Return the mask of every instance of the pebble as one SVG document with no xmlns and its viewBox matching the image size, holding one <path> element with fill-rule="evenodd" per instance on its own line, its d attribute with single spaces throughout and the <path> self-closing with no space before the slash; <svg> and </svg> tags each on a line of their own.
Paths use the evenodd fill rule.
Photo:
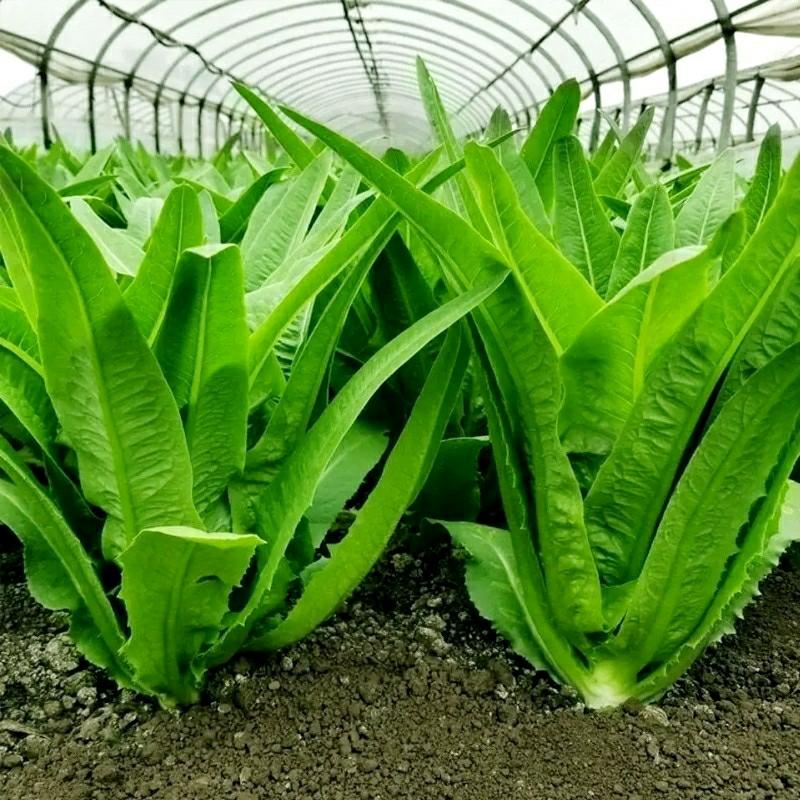
<svg viewBox="0 0 800 800">
<path fill-rule="evenodd" d="M 48 750 L 50 743 L 50 738 L 37 734 L 27 736 L 19 742 L 18 749 L 23 758 L 34 760 L 42 756 Z"/>
</svg>

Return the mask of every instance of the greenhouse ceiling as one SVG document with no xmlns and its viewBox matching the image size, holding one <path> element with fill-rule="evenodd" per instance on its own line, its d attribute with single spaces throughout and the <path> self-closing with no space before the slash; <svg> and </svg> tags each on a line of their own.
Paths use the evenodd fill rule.
<svg viewBox="0 0 800 800">
<path fill-rule="evenodd" d="M 651 154 L 666 157 L 676 150 L 718 148 L 755 139 L 777 120 L 789 136 L 800 130 L 800 0 L 492 0 L 299 0 L 293 3 L 251 0 L 0 0 L 0 46 L 13 56 L 4 68 L 5 95 L 0 102 L 0 126 L 11 127 L 17 137 L 49 142 L 57 134 L 76 145 L 94 149 L 118 135 L 130 135 L 159 150 L 208 153 L 233 131 L 242 130 L 244 143 L 257 144 L 260 130 L 230 83 L 235 79 L 255 86 L 271 98 L 304 111 L 373 146 L 424 147 L 430 134 L 415 88 L 414 58 L 422 54 L 438 79 L 444 101 L 463 135 L 482 129 L 496 105 L 506 108 L 520 127 L 526 127 L 555 86 L 573 75 L 580 81 L 583 95 L 580 135 L 591 148 L 611 123 L 628 128 L 645 106 L 656 105 L 657 118 L 649 145 Z M 9 89 L 9 75 L 20 75 L 21 84 Z"/>
</svg>

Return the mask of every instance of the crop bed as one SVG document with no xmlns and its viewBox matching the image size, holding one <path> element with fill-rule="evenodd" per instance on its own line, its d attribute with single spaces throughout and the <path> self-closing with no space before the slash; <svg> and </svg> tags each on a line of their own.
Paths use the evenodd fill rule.
<svg viewBox="0 0 800 800">
<path fill-rule="evenodd" d="M 627 133 L 610 126 L 595 152 L 573 135 L 583 93 L 574 79 L 556 89 L 522 143 L 508 114 L 494 113 L 481 139 L 458 143 L 431 75 L 418 61 L 420 96 L 441 147 L 416 160 L 392 149 L 380 159 L 330 128 L 236 86 L 283 154 L 239 153 L 235 134 L 211 161 L 164 156 L 122 139 L 83 160 L 60 142 L 47 152 L 0 141 L 0 534 L 16 544 L 0 544 L 0 799 L 277 798 L 335 800 L 533 798 L 800 798 L 800 571 L 776 571 L 738 643 L 718 646 L 800 533 L 800 158 L 784 173 L 780 129 L 771 126 L 750 172 L 728 148 L 708 164 L 650 162 L 645 147 L 655 109 L 644 109 Z"/>
<path fill-rule="evenodd" d="M 121 691 L 79 657 L 64 632 L 64 617 L 43 611 L 25 589 L 19 553 L 4 555 L 0 564 L 0 795 L 8 800 L 118 800 L 134 798 L 342 800 L 404 798 L 572 800 L 576 798 L 800 798 L 800 573 L 777 569 L 736 633 L 704 656 L 656 708 L 630 705 L 614 712 L 589 712 L 569 693 L 529 670 L 475 613 L 463 589 L 462 564 L 447 553 L 422 561 L 395 549 L 354 597 L 346 610 L 298 646 L 259 660 L 240 658 L 213 675 L 201 704 L 182 712 L 166 712 L 140 696 Z"/>
</svg>

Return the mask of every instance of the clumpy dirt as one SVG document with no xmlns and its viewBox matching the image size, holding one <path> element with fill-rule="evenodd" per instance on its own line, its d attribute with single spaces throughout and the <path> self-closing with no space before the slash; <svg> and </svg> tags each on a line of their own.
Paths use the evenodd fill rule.
<svg viewBox="0 0 800 800">
<path fill-rule="evenodd" d="M 203 704 L 182 712 L 164 711 L 138 696 L 118 690 L 77 656 L 64 632 L 64 619 L 41 610 L 26 594 L 18 552 L 0 556 L 0 797 L 14 800 L 226 799 L 357 800 L 518 800 L 750 798 L 800 798 L 800 571 L 780 570 L 765 582 L 763 597 L 751 608 L 736 637 L 713 649 L 659 705 L 599 713 L 586 711 L 570 692 L 529 671 L 473 612 L 461 584 L 462 565 L 446 551 L 422 564 L 403 551 L 389 555 L 345 610 L 304 643 L 271 657 L 239 659 L 213 675 Z"/>
</svg>

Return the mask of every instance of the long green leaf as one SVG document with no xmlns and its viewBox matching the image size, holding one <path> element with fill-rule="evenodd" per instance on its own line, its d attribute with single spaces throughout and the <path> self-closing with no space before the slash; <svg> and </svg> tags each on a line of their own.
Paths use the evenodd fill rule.
<svg viewBox="0 0 800 800">
<path fill-rule="evenodd" d="M 185 251 L 178 266 L 173 293 L 155 349 L 158 358 L 178 406 L 182 410 L 193 475 L 193 499 L 198 512 L 207 524 L 211 523 L 210 512 L 233 476 L 243 471 L 245 455 L 248 405 L 247 398 L 247 330 L 245 321 L 242 264 L 236 245 L 208 245 Z"/>
<path fill-rule="evenodd" d="M 549 210 L 552 206 L 554 194 L 553 148 L 556 141 L 573 133 L 581 98 L 580 88 L 578 82 L 571 79 L 559 86 L 539 113 L 537 120 L 519 152 L 536 181 L 545 209 Z"/>
<path fill-rule="evenodd" d="M 702 176 L 676 217 L 676 246 L 701 245 L 707 243 L 734 210 L 735 195 L 734 190 L 734 155 L 732 150 L 725 150 Z"/>
<path fill-rule="evenodd" d="M 306 513 L 311 541 L 315 548 L 319 547 L 345 503 L 355 495 L 370 470 L 374 468 L 385 452 L 389 443 L 387 435 L 384 431 L 372 424 L 356 422 L 345 437 L 321 477 L 311 505 Z"/>
<path fill-rule="evenodd" d="M 0 147 L 0 250 L 20 253 L 29 285 L 35 290 L 35 305 L 38 311 L 37 329 L 47 389 L 68 439 L 77 454 L 82 486 L 87 500 L 105 510 L 120 529 L 112 551 L 153 523 L 195 523 L 198 519 L 191 500 L 191 467 L 177 409 L 165 380 L 122 297 L 113 276 L 93 242 L 60 199 L 19 157 Z"/>
<path fill-rule="evenodd" d="M 597 194 L 613 197 L 621 196 L 628 182 L 641 153 L 645 138 L 652 122 L 656 107 L 651 106 L 641 114 L 633 127 L 621 141 L 619 147 L 604 165 L 594 182 L 594 189 Z"/>
<path fill-rule="evenodd" d="M 750 377 L 786 348 L 800 340 L 800 259 L 797 259 L 787 271 L 779 287 L 767 303 L 759 316 L 749 330 L 734 358 L 715 402 L 715 410 L 719 410 Z"/>
<path fill-rule="evenodd" d="M 505 257 L 497 248 L 478 234 L 468 223 L 353 143 L 321 125 L 287 109 L 286 113 L 308 128 L 318 137 L 350 162 L 414 223 L 429 236 L 439 252 L 446 255 L 451 264 L 465 274 L 465 285 L 471 285 L 483 275 L 495 273 L 507 263 Z M 552 292 L 543 291 L 538 294 L 537 306 L 546 325 L 563 324 L 568 341 L 571 332 L 577 332 L 576 323 L 591 305 L 592 312 L 602 304 L 578 275 L 564 274 L 573 271 L 523 214 L 512 208 L 508 213 L 517 218 L 526 236 L 530 236 L 535 244 L 540 245 L 545 258 L 545 265 L 536 270 L 518 270 L 516 274 L 529 296 L 535 294 L 539 287 L 554 286 L 558 279 L 564 279 L 564 288 L 558 299 L 560 310 L 565 305 L 575 308 L 572 314 L 558 314 L 555 308 L 544 304 L 552 296 Z M 474 155 L 473 164 L 489 164 L 480 145 L 471 143 L 466 150 Z M 501 190 L 513 192 L 507 177 Z M 549 269 L 560 269 L 557 277 L 550 273 Z"/>
<path fill-rule="evenodd" d="M 471 557 L 466 569 L 466 583 L 470 597 L 481 615 L 492 623 L 496 630 L 509 641 L 515 651 L 525 658 L 538 669 L 546 670 L 549 666 L 537 642 L 531 633 L 536 624 L 528 615 L 525 596 L 521 583 L 526 578 L 521 573 L 515 560 L 510 532 L 472 523 L 440 521 L 456 542 L 467 550 Z"/>
<path fill-rule="evenodd" d="M 650 539 L 686 445 L 715 386 L 747 332 L 800 253 L 800 159 L 790 171 L 767 217 L 742 253 L 657 362 L 586 500 L 586 519 L 595 555 L 606 583 L 623 583 L 638 575 L 648 549 Z"/>
<path fill-rule="evenodd" d="M 225 243 L 236 243 L 240 241 L 246 229 L 252 212 L 268 188 L 283 179 L 287 172 L 287 168 L 278 168 L 265 173 L 255 180 L 243 193 L 236 202 L 220 219 L 221 240 Z"/>
<path fill-rule="evenodd" d="M 447 158 L 451 163 L 457 161 L 462 155 L 461 147 L 454 132 L 435 83 L 424 61 L 418 56 L 416 60 L 417 79 L 423 104 L 430 124 L 436 137 L 443 146 Z M 454 179 L 456 191 L 451 192 L 454 209 L 462 216 L 466 217 L 477 230 L 483 231 L 482 218 L 465 175 L 459 174 Z"/>
<path fill-rule="evenodd" d="M 754 176 L 743 200 L 741 207 L 745 214 L 747 226 L 747 234 L 751 235 L 759 226 L 777 194 L 781 173 L 781 162 L 782 152 L 780 127 L 775 124 L 770 127 L 761 143 Z"/>
<path fill-rule="evenodd" d="M 382 553 L 402 514 L 413 501 L 429 472 L 460 387 L 468 363 L 468 350 L 461 340 L 460 332 L 453 331 L 449 335 L 432 369 L 405 427 L 385 464 L 381 477 L 344 538 L 333 550 L 330 559 L 311 579 L 298 602 L 286 618 L 273 630 L 252 645 L 258 648 L 271 649 L 287 645 L 303 637 L 334 612 L 363 579 Z"/>
<path fill-rule="evenodd" d="M 302 170 L 307 167 L 315 160 L 315 155 L 311 149 L 280 117 L 266 102 L 253 91 L 242 83 L 233 83 L 234 88 L 246 101 L 258 115 L 271 135 L 276 139 L 283 149 Z"/>
<path fill-rule="evenodd" d="M 507 278 L 504 274 L 450 301 L 409 328 L 376 353 L 350 380 L 314 424 L 265 491 L 259 507 L 259 529 L 269 536 L 269 551 L 247 603 L 210 657 L 212 664 L 227 659 L 246 638 L 253 624 L 258 620 L 263 599 L 270 587 L 289 543 L 303 515 L 312 502 L 319 479 L 342 440 L 374 393 L 393 373 L 428 343 L 486 299 Z"/>
<path fill-rule="evenodd" d="M 257 536 L 205 532 L 186 527 L 162 527 L 143 530 L 121 555 L 122 581 L 120 596 L 126 607 L 131 634 L 122 652 L 140 684 L 168 704 L 182 704 L 196 702 L 199 696 L 198 688 L 205 670 L 199 657 L 204 649 L 219 635 L 232 588 L 240 582 L 256 549 L 262 542 Z"/>
<path fill-rule="evenodd" d="M 270 195 L 266 194 L 252 212 L 251 218 L 242 240 L 242 254 L 245 271 L 245 289 L 249 291 L 259 288 L 271 274 L 275 272 L 302 240 L 305 235 L 323 188 L 330 166 L 330 155 L 323 155 L 310 164 L 298 177 L 290 181 L 278 204 L 272 208 Z M 266 204 L 271 212 L 267 215 L 260 213 L 261 204 Z"/>
<path fill-rule="evenodd" d="M 272 477 L 304 433 L 310 421 L 331 360 L 351 306 L 372 264 L 389 239 L 389 230 L 383 235 L 376 238 L 364 251 L 326 307 L 293 366 L 285 390 L 271 416 L 264 433 L 247 455 L 247 478 L 265 482 Z"/>
<path fill-rule="evenodd" d="M 753 376 L 726 405 L 707 432 L 683 474 L 668 505 L 633 595 L 615 647 L 636 655 L 636 670 L 669 657 L 693 632 L 714 599 L 727 566 L 740 547 L 739 537 L 751 535 L 749 528 L 758 504 L 765 503 L 757 512 L 772 518 L 781 501 L 789 472 L 800 453 L 800 407 L 795 400 L 800 392 L 800 345 L 794 345 Z"/>
<path fill-rule="evenodd" d="M 157 221 L 146 252 L 136 277 L 125 291 L 124 298 L 133 315 L 140 332 L 151 346 L 157 336 L 164 317 L 171 292 L 177 265 L 183 250 L 201 245 L 203 241 L 203 225 L 201 211 L 197 194 L 187 186 L 178 186 L 169 193 Z"/>
<path fill-rule="evenodd" d="M 673 249 L 675 236 L 674 220 L 667 192 L 661 184 L 657 183 L 648 187 L 638 195 L 631 208 L 612 269 L 607 293 L 607 297 L 613 297 L 637 275 L 656 261 L 658 257 Z"/>
<path fill-rule="evenodd" d="M 100 218 L 86 202 L 79 198 L 71 198 L 70 203 L 71 210 L 75 217 L 93 238 L 95 243 L 100 250 L 108 266 L 115 272 L 121 275 L 133 276 L 137 274 L 144 255 L 142 250 L 135 241 L 127 232 L 110 227 Z"/>
<path fill-rule="evenodd" d="M 249 345 L 250 385 L 256 399 L 262 396 L 260 389 L 269 371 L 274 354 L 273 350 L 282 333 L 307 303 L 328 284 L 365 248 L 382 236 L 388 237 L 394 230 L 400 220 L 399 214 L 394 214 L 391 203 L 380 197 L 353 225 L 339 241 L 322 255 L 291 287 L 265 320 L 252 334 Z M 459 169 L 464 168 L 462 161 L 441 171 L 426 183 L 424 191 L 433 191 Z M 426 175 L 438 154 L 433 154 L 430 158 L 423 159 L 408 175 L 416 181 Z"/>
<path fill-rule="evenodd" d="M 660 668 L 651 672 L 638 687 L 638 695 L 647 700 L 657 698 L 686 670 L 708 644 L 734 631 L 733 624 L 737 618 L 741 618 L 743 609 L 759 593 L 758 584 L 776 565 L 789 546 L 800 540 L 800 486 L 791 480 L 781 486 L 776 486 L 779 497 L 783 497 L 782 507 L 779 499 L 767 498 L 751 523 L 750 529 L 705 614 L 693 632 Z"/>
<path fill-rule="evenodd" d="M 685 248 L 668 253 L 639 275 L 587 323 L 574 343 L 562 356 L 561 367 L 565 388 L 565 400 L 559 419 L 563 442 L 570 452 L 605 455 L 609 452 L 644 385 L 648 371 L 661 350 L 707 297 L 718 275 L 719 258 L 707 250 L 697 254 L 697 248 Z"/>
<path fill-rule="evenodd" d="M 52 501 L 36 482 L 17 456 L 4 440 L 0 440 L 0 467 L 9 480 L 0 480 L 0 520 L 15 532 L 24 545 L 26 575 L 31 592 L 36 600 L 51 610 L 66 610 L 70 612 L 70 632 L 79 649 L 91 662 L 108 670 L 113 677 L 124 686 L 134 685 L 129 670 L 119 653 L 124 641 L 123 633 L 90 559 Z"/>
<path fill-rule="evenodd" d="M 580 271 L 601 296 L 605 296 L 619 245 L 619 238 L 596 194 L 580 142 L 574 137 L 567 137 L 556 142 L 554 149 L 555 179 L 554 237 L 562 252 Z"/>
</svg>

